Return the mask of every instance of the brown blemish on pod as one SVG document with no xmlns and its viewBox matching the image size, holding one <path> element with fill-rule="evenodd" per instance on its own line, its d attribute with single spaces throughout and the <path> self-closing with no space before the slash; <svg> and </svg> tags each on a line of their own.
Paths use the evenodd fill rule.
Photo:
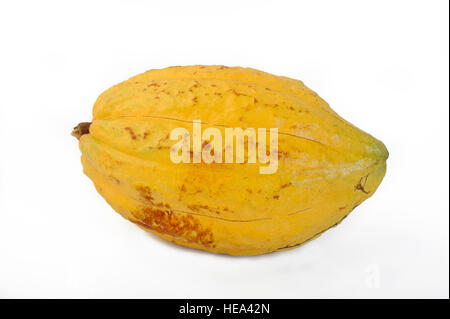
<svg viewBox="0 0 450 319">
<path fill-rule="evenodd" d="M 136 140 L 137 137 L 132 128 L 128 127 L 125 127 L 125 130 L 129 132 L 131 136 L 132 139 L 135 140 Z"/>
<path fill-rule="evenodd" d="M 152 203 L 153 203 L 154 198 L 152 192 L 150 188 L 146 186 L 140 186 L 136 188 L 136 189 L 143 198 Z"/>
<path fill-rule="evenodd" d="M 198 219 L 190 215 L 185 215 L 177 214 L 168 209 L 158 209 L 150 207 L 145 207 L 140 212 L 144 216 L 141 222 L 135 222 L 144 228 L 163 234 L 179 238 L 182 238 L 191 243 L 196 243 L 208 247 L 213 246 L 214 238 L 210 229 L 202 226 Z"/>
<path fill-rule="evenodd" d="M 285 184 L 282 184 L 280 187 L 280 189 L 283 189 L 287 187 L 293 185 L 291 184 L 293 183 L 289 182 Z"/>
<path fill-rule="evenodd" d="M 206 210 L 210 211 L 209 207 L 206 205 L 188 205 L 187 207 L 191 210 L 195 212 L 200 212 L 202 210 Z"/>
<path fill-rule="evenodd" d="M 121 183 L 120 180 L 115 177 L 111 175 L 109 175 L 110 179 L 112 179 L 116 184 L 120 184 Z"/>
<path fill-rule="evenodd" d="M 191 85 L 191 89 L 194 88 L 198 88 L 199 86 L 199 82 L 198 81 L 194 81 L 195 83 L 192 87 Z"/>
<path fill-rule="evenodd" d="M 243 93 L 238 92 L 234 89 L 230 89 L 229 92 L 230 92 L 237 96 L 249 96 Z"/>
<path fill-rule="evenodd" d="M 289 156 L 288 152 L 284 151 L 278 151 L 278 159 L 280 160 L 286 158 L 290 157 Z M 269 155 L 268 153 L 267 155 Z"/>
<path fill-rule="evenodd" d="M 366 191 L 365 188 L 364 188 L 367 182 L 367 179 L 369 174 L 362 176 L 357 185 L 355 185 L 355 191 L 359 190 L 366 194 L 369 194 L 370 192 L 371 191 Z"/>
</svg>

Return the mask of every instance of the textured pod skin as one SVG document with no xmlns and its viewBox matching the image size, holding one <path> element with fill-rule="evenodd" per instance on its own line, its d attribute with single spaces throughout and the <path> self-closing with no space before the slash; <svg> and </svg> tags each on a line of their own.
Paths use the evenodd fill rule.
<svg viewBox="0 0 450 319">
<path fill-rule="evenodd" d="M 98 191 L 117 212 L 142 228 L 177 244 L 212 252 L 236 255 L 255 255 L 297 247 L 337 224 L 358 205 L 373 194 L 385 175 L 388 153 L 383 143 L 355 127 L 341 118 L 316 94 L 299 81 L 246 68 L 215 66 L 187 66 L 148 71 L 110 88 L 99 96 L 94 107 L 92 124 L 79 140 L 85 174 L 93 181 Z M 201 128 L 216 127 L 222 130 L 226 127 L 278 128 L 278 171 L 271 175 L 259 175 L 259 164 L 174 163 L 169 160 L 170 147 L 175 143 L 168 138 L 172 128 L 183 127 L 192 132 L 192 120 L 201 120 L 204 124 Z"/>
</svg>

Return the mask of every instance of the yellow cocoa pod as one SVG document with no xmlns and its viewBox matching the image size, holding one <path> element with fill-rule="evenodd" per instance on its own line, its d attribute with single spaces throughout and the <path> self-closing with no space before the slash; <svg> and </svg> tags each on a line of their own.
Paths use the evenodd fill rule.
<svg viewBox="0 0 450 319">
<path fill-rule="evenodd" d="M 177 244 L 207 251 L 235 255 L 255 255 L 298 247 L 338 223 L 358 205 L 373 194 L 385 175 L 388 153 L 383 143 L 345 121 L 332 110 L 329 105 L 300 81 L 273 75 L 250 68 L 215 66 L 187 66 L 148 71 L 110 88 L 99 96 L 94 106 L 92 123 L 80 123 L 72 133 L 79 139 L 84 172 L 94 183 L 98 191 L 117 212 L 140 227 Z M 236 128 L 253 129 L 257 134 L 257 141 L 250 134 L 242 139 L 231 140 L 231 145 L 218 140 L 227 135 L 227 130 Z M 182 150 L 174 148 L 184 137 L 188 142 L 187 162 L 175 163 L 171 156 L 180 156 Z M 262 175 L 261 168 L 274 163 L 263 162 L 271 150 L 275 153 L 276 169 Z M 201 121 L 200 134 L 210 128 L 220 135 L 204 139 L 196 133 L 194 121 Z M 219 154 L 211 164 L 203 160 L 195 163 L 200 139 L 204 157 Z M 227 151 L 239 154 L 239 148 L 244 151 L 244 161 L 226 162 Z M 277 128 L 277 145 L 271 148 L 274 141 L 269 134 L 269 128 Z M 176 128 L 187 134 L 176 140 L 171 135 Z M 259 150 L 256 162 L 251 159 L 255 149 Z"/>
</svg>

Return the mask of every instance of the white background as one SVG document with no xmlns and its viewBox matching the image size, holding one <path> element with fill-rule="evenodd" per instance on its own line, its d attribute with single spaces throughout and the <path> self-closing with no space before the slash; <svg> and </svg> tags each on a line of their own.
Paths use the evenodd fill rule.
<svg viewBox="0 0 450 319">
<path fill-rule="evenodd" d="M 449 180 L 448 1 L 153 1 L 125 1 L 3 1 L 0 9 L 0 297 L 23 297 L 228 298 L 344 298 L 449 297 Z M 387 175 L 375 195 L 360 206 L 341 224 L 310 243 L 294 250 L 255 257 L 232 257 L 201 252 L 175 246 L 146 233 L 114 212 L 96 192 L 92 183 L 82 172 L 77 142 L 70 134 L 72 127 L 82 121 L 90 121 L 93 102 L 103 90 L 147 69 L 190 64 L 217 64 L 246 66 L 302 80 L 325 99 L 343 117 L 383 141 L 390 151 Z"/>
</svg>

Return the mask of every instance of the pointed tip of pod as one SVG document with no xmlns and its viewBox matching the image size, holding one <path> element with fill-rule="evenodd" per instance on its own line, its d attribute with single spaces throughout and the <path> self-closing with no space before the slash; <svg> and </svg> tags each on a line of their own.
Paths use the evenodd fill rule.
<svg viewBox="0 0 450 319">
<path fill-rule="evenodd" d="M 73 128 L 71 135 L 75 137 L 79 140 L 83 134 L 89 134 L 89 128 L 91 124 L 91 122 L 82 122 L 77 125 L 77 126 Z"/>
<path fill-rule="evenodd" d="M 370 156 L 370 157 L 375 159 L 378 161 L 383 161 L 385 162 L 389 157 L 389 153 L 384 143 L 377 139 L 373 138 L 371 141 L 366 144 L 366 152 L 371 155 Z"/>
<path fill-rule="evenodd" d="M 377 157 L 385 161 L 389 158 L 389 153 L 387 148 L 384 143 L 378 140 L 376 140 L 376 142 L 372 147 L 373 152 L 377 155 Z"/>
</svg>

